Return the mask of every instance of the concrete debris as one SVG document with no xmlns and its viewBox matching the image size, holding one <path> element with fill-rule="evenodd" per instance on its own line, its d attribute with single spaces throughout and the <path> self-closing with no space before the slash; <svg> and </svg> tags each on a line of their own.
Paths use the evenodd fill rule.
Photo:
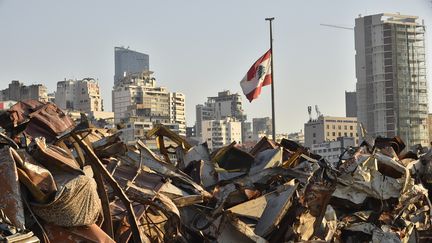
<svg viewBox="0 0 432 243">
<path fill-rule="evenodd" d="M 19 103 L 0 115 L 0 126 L 6 131 L 0 134 L 0 175 L 2 179 L 0 202 L 0 242 L 339 242 L 432 242 L 431 204 L 432 176 L 432 149 L 418 147 L 411 151 L 406 151 L 405 145 L 399 137 L 370 139 L 359 147 L 346 148 L 337 163 L 331 163 L 297 143 L 284 139 L 279 144 L 264 137 L 249 151 L 244 151 L 235 142 L 211 153 L 205 143 L 194 146 L 164 126 L 158 126 L 147 133 L 147 139 L 155 138 L 158 150 L 150 150 L 144 141 L 138 141 L 133 147 L 120 141 L 120 131 L 96 128 L 83 116 L 77 125 L 54 104 L 29 100 Z"/>
</svg>

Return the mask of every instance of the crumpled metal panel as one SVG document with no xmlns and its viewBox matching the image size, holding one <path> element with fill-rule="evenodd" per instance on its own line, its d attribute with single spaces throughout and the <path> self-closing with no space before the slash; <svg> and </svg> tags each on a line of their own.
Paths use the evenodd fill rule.
<svg viewBox="0 0 432 243">
<path fill-rule="evenodd" d="M 286 187 L 282 189 L 282 187 L 278 192 L 278 196 L 269 200 L 267 205 L 260 219 L 257 224 L 255 229 L 255 233 L 263 237 L 269 234 L 279 223 L 288 210 L 291 205 L 291 198 L 297 188 L 298 184 L 293 181 L 286 183 Z"/>
<path fill-rule="evenodd" d="M 246 224 L 240 220 L 232 217 L 230 214 L 226 214 L 222 216 L 217 232 L 217 242 L 221 243 L 232 242 L 250 242 L 265 243 L 268 241 L 258 235 Z"/>
<path fill-rule="evenodd" d="M 251 167 L 249 174 L 250 175 L 256 174 L 256 173 L 265 169 L 274 167 L 278 167 L 282 165 L 282 160 L 283 148 L 278 148 L 276 149 L 271 149 L 265 150 L 259 153 L 255 156 L 254 162 Z"/>
<path fill-rule="evenodd" d="M 13 149 L 12 153 L 16 163 L 18 164 L 20 180 L 30 191 L 36 200 L 41 203 L 46 203 L 57 191 L 57 186 L 51 173 L 44 167 L 40 164 L 35 161 L 27 152 L 23 150 L 15 151 Z M 41 197 L 35 196 L 41 194 Z"/>
<path fill-rule="evenodd" d="M 260 152 L 269 149 L 274 149 L 277 147 L 277 143 L 276 143 L 272 140 L 271 140 L 264 136 L 265 137 L 262 137 L 260 141 L 256 144 L 255 145 L 249 152 L 251 155 L 255 156 Z"/>
<path fill-rule="evenodd" d="M 69 155 L 66 151 L 59 147 L 54 145 L 47 144 L 45 139 L 42 137 L 40 138 L 36 138 L 35 141 L 37 148 L 32 154 L 33 158 L 37 160 L 47 168 L 51 170 L 52 169 L 60 169 L 64 171 L 67 171 L 73 174 L 83 174 L 82 169 L 81 171 L 80 166 L 74 158 Z"/>
</svg>

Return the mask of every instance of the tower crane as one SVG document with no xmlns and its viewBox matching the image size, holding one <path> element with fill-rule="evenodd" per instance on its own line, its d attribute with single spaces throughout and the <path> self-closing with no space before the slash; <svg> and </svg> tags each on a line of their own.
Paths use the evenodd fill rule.
<svg viewBox="0 0 432 243">
<path fill-rule="evenodd" d="M 333 28 L 336 28 L 350 30 L 354 30 L 354 28 L 341 26 L 337 25 L 327 24 L 322 24 L 322 23 L 319 25 Z"/>
</svg>

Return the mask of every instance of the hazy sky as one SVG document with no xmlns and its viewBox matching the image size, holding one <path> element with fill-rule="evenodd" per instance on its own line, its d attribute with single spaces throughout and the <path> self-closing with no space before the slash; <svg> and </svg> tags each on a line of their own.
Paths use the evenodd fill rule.
<svg viewBox="0 0 432 243">
<path fill-rule="evenodd" d="M 154 71 L 158 85 L 186 94 L 187 125 L 191 126 L 195 121 L 195 105 L 204 102 L 207 96 L 216 96 L 218 91 L 227 90 L 242 92 L 239 83 L 253 62 L 269 48 L 268 24 L 264 18 L 274 16 L 274 50 L 276 113 L 276 127 L 278 133 L 295 131 L 303 128 L 303 123 L 308 119 L 307 106 L 317 104 L 324 115 L 345 116 L 344 90 L 355 90 L 354 31 L 325 27 L 319 23 L 353 27 L 355 18 L 360 14 L 365 15 L 386 12 L 398 12 L 402 14 L 417 15 L 424 19 L 427 27 L 432 26 L 432 3 L 428 0 L 322 0 L 277 1 L 233 0 L 205 1 L 201 0 L 169 1 L 80 1 L 43 1 L 0 0 L 0 89 L 4 89 L 11 80 L 21 80 L 27 84 L 44 83 L 51 92 L 55 90 L 56 82 L 68 78 L 78 78 L 93 77 L 99 79 L 106 110 L 111 110 L 111 93 L 114 71 L 114 46 L 124 46 L 150 55 L 150 69 Z M 270 87 L 265 87 L 259 99 L 249 103 L 244 97 L 244 107 L 250 120 L 254 117 L 271 116 Z M 428 73 L 432 73 L 432 29 L 427 28 Z"/>
</svg>

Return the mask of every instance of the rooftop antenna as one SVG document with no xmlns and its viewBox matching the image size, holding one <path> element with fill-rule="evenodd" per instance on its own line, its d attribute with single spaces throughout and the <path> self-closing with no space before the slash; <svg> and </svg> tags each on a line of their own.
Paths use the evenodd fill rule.
<svg viewBox="0 0 432 243">
<path fill-rule="evenodd" d="M 315 110 L 317 114 L 317 118 L 318 118 L 322 115 L 321 114 L 319 110 L 318 105 L 315 105 Z"/>
<path fill-rule="evenodd" d="M 312 111 L 312 107 L 310 106 L 308 106 L 307 109 L 308 109 L 309 121 L 312 121 L 312 113 L 311 115 Z"/>
</svg>

